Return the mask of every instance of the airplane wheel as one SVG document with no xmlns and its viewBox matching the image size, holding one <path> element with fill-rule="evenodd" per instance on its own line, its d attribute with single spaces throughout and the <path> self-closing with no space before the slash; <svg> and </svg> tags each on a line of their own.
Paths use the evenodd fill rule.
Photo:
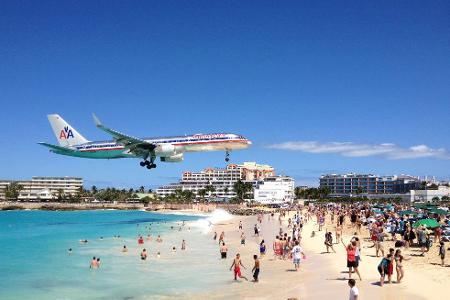
<svg viewBox="0 0 450 300">
<path fill-rule="evenodd" d="M 225 159 L 226 162 L 229 162 L 229 158 L 227 156 Z"/>
<path fill-rule="evenodd" d="M 140 164 L 141 167 L 143 167 L 147 164 L 143 161 L 141 161 Z"/>
<path fill-rule="evenodd" d="M 146 166 L 147 166 L 151 165 L 150 161 L 147 160 L 144 162 Z"/>
<path fill-rule="evenodd" d="M 153 168 L 156 168 L 158 166 L 155 164 L 151 164 L 152 169 Z"/>
<path fill-rule="evenodd" d="M 147 169 L 151 169 L 153 167 L 149 164 L 147 165 L 146 166 Z"/>
</svg>

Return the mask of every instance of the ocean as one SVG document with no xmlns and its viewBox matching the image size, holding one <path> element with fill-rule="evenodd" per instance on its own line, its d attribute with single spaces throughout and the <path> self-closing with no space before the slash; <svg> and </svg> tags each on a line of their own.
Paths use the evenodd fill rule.
<svg viewBox="0 0 450 300">
<path fill-rule="evenodd" d="M 97 211 L 0 211 L 0 299 L 145 299 L 178 298 L 218 287 L 229 281 L 229 275 L 226 271 L 229 263 L 219 260 L 218 244 L 212 240 L 212 234 L 208 232 L 208 221 L 206 217 L 180 214 L 163 214 L 141 211 L 132 211 L 101 210 Z M 93 256 L 100 257 L 102 266 L 98 269 L 90 269 L 89 264 Z M 147 249 L 149 257 L 146 261 L 141 260 L 139 255 L 143 247 Z M 144 245 L 138 245 L 137 240 L 139 235 L 143 236 L 145 241 Z M 181 243 L 184 238 L 188 247 L 185 251 L 181 251 Z M 156 235 L 161 235 L 163 243 L 156 243 Z M 124 245 L 129 249 L 126 254 L 121 251 Z M 151 241 L 145 240 L 149 233 L 152 237 Z M 85 239 L 89 241 L 85 244 L 78 242 Z M 176 252 L 172 252 L 172 246 L 176 246 Z M 67 253 L 69 248 L 73 249 L 72 254 Z M 156 257 L 157 252 L 161 252 L 160 258 Z"/>
</svg>

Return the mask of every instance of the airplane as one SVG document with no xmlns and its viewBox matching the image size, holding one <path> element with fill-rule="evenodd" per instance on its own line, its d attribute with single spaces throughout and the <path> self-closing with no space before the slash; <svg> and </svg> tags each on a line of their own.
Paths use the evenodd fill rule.
<svg viewBox="0 0 450 300">
<path fill-rule="evenodd" d="M 139 165 L 148 169 L 156 168 L 155 160 L 158 156 L 161 162 L 179 162 L 184 161 L 184 152 L 217 151 L 225 151 L 225 161 L 229 161 L 230 151 L 248 148 L 253 143 L 241 135 L 229 133 L 198 134 L 182 136 L 151 138 L 139 138 L 128 135 L 107 127 L 103 125 L 97 117 L 93 114 L 96 127 L 112 136 L 113 140 L 101 141 L 90 141 L 85 138 L 74 128 L 65 121 L 62 117 L 57 114 L 51 114 L 47 116 L 54 133 L 59 143 L 59 146 L 43 142 L 37 143 L 49 148 L 51 152 L 62 155 L 85 158 L 98 159 L 137 158 L 143 159 Z"/>
</svg>

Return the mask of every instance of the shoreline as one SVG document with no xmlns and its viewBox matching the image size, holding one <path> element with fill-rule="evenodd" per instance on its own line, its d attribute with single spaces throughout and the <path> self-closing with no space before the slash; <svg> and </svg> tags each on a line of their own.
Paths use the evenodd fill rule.
<svg viewBox="0 0 450 300">
<path fill-rule="evenodd" d="M 72 203 L 50 202 L 18 202 L 14 201 L 12 202 L 0 202 L 0 211 L 17 210 L 33 210 L 56 211 L 73 211 L 96 210 L 107 210 L 111 209 L 118 210 L 141 210 L 157 212 L 175 211 L 186 212 L 195 212 L 208 213 L 220 208 L 229 211 L 235 211 L 243 207 L 237 204 L 205 204 L 201 203 L 195 204 L 174 204 L 170 203 L 156 204 L 151 204 L 145 205 L 141 203 Z"/>
</svg>

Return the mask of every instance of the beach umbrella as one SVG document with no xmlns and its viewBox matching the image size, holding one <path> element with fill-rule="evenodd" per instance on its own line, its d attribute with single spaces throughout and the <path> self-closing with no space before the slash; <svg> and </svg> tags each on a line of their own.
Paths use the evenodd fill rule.
<svg viewBox="0 0 450 300">
<path fill-rule="evenodd" d="M 445 210 L 441 209 L 433 209 L 429 211 L 429 213 L 441 215 L 445 215 L 449 214 L 449 212 Z"/>
<path fill-rule="evenodd" d="M 429 228 L 435 228 L 440 226 L 440 224 L 434 219 L 422 219 L 420 220 L 419 220 L 413 224 L 413 227 L 416 228 L 422 225 L 426 225 L 428 229 Z"/>
<path fill-rule="evenodd" d="M 402 211 L 399 211 L 398 214 L 402 216 L 405 215 L 416 215 L 417 213 L 411 210 L 406 210 Z"/>
</svg>

